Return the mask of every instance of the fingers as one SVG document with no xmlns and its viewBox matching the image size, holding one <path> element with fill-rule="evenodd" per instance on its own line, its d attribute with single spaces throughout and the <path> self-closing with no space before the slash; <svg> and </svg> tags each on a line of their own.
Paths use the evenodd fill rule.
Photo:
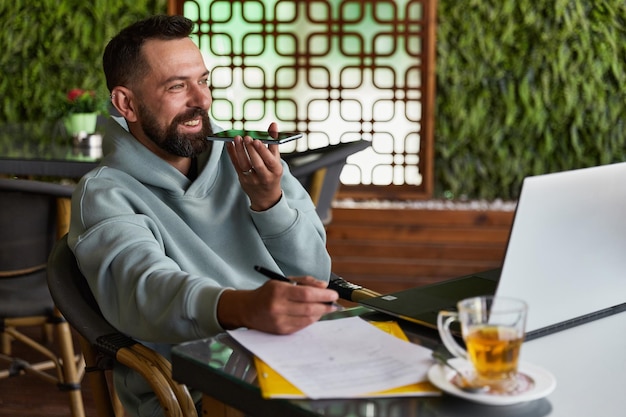
<svg viewBox="0 0 626 417">
<path fill-rule="evenodd" d="M 273 122 L 272 122 L 268 128 L 268 132 L 273 138 L 277 138 L 278 136 L 278 132 L 279 132 L 277 123 Z M 276 158 L 280 156 L 279 147 L 278 145 L 269 145 L 268 148 Z"/>
<path fill-rule="evenodd" d="M 255 211 L 264 211 L 274 206 L 282 198 L 281 180 L 283 172 L 283 167 L 278 150 L 270 150 L 263 142 L 247 137 L 242 138 L 238 135 L 228 146 L 229 156 L 238 175 L 239 181 L 244 191 L 250 199 L 250 208 Z"/>
<path fill-rule="evenodd" d="M 270 174 L 282 174 L 282 166 L 280 163 L 280 154 L 278 150 L 278 145 L 273 145 L 267 146 L 262 142 L 251 138 L 247 136 L 243 138 L 237 136 L 229 145 L 227 150 L 235 168 L 241 173 L 248 172 L 252 169 L 256 174 L 263 176 Z"/>
<path fill-rule="evenodd" d="M 229 145 L 227 150 L 236 169 L 240 172 L 246 172 L 254 168 L 253 162 L 250 157 L 249 153 L 248 146 L 246 146 L 245 139 L 238 135 Z M 250 143 L 252 142 L 251 138 L 247 137 Z"/>
<path fill-rule="evenodd" d="M 264 173 L 265 169 L 274 174 L 279 169 L 283 170 L 280 162 L 280 153 L 278 145 L 266 145 L 260 141 L 254 140 L 250 137 L 245 137 L 237 136 L 227 147 L 231 160 L 238 172 L 249 175 L 260 170 Z M 273 122 L 269 126 L 268 131 L 273 138 L 278 137 L 278 127 L 277 123 Z"/>
<path fill-rule="evenodd" d="M 305 327 L 317 321 L 324 315 L 336 310 L 336 307 L 324 303 L 336 301 L 339 295 L 334 291 L 325 288 L 312 285 L 313 277 L 299 277 L 298 281 L 305 284 L 298 285 L 274 280 L 269 280 L 260 287 L 254 290 L 227 290 L 222 293 L 218 301 L 217 314 L 220 324 L 226 329 L 245 327 L 271 333 L 282 334 L 292 333 Z"/>
<path fill-rule="evenodd" d="M 304 276 L 302 277 L 290 277 L 289 279 L 293 282 L 298 284 L 299 285 L 304 285 L 316 287 L 321 288 L 327 288 L 328 284 L 326 282 L 313 278 L 315 277 L 308 276 Z"/>
<path fill-rule="evenodd" d="M 292 303 L 290 313 L 295 315 L 299 313 L 306 314 L 310 310 L 308 304 L 321 304 L 325 305 L 337 301 L 338 297 L 338 292 L 326 288 L 327 284 L 310 276 L 290 278 L 292 283 L 286 283 L 273 281 L 265 285 L 276 285 L 280 287 L 276 290 L 276 296 L 282 300 L 282 302 Z M 298 283 L 294 287 L 293 283 Z"/>
<path fill-rule="evenodd" d="M 278 127 L 277 123 L 273 122 L 269 125 L 268 131 L 273 138 L 277 138 L 278 128 Z"/>
<path fill-rule="evenodd" d="M 325 288 L 326 284 L 311 277 L 299 277 L 295 279 L 300 285 L 270 280 L 259 289 L 259 295 L 264 296 L 266 303 L 266 314 L 264 322 L 258 325 L 265 327 L 265 331 L 282 334 L 290 333 L 301 329 L 318 320 L 324 315 L 336 310 L 332 303 L 338 299 L 338 294 L 334 291 Z M 320 287 L 314 281 L 321 283 Z M 257 314 L 257 318 L 264 314 Z"/>
<path fill-rule="evenodd" d="M 231 143 L 227 143 L 226 148 L 232 163 L 237 172 L 241 173 L 251 168 L 251 166 L 249 166 L 244 169 L 242 161 L 240 163 L 240 158 L 237 150 L 236 149 L 236 145 L 234 141 Z"/>
<path fill-rule="evenodd" d="M 248 154 L 250 163 L 256 172 L 263 177 L 268 175 L 282 173 L 282 166 L 278 159 L 279 155 L 275 152 L 271 151 L 263 142 L 246 137 L 243 141 L 243 143 Z M 274 144 L 272 147 L 276 147 Z"/>
</svg>

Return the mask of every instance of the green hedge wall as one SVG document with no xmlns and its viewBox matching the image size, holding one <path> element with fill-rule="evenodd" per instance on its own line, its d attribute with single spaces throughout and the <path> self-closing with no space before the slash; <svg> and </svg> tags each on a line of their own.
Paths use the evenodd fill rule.
<svg viewBox="0 0 626 417">
<path fill-rule="evenodd" d="M 0 72 L 0 122 L 18 122 L 44 120 L 52 120 L 60 116 L 60 107 L 67 92 L 72 88 L 93 89 L 105 100 L 108 95 L 101 67 L 102 52 L 109 39 L 123 27 L 150 14 L 167 13 L 167 0 L 9 0 L 0 2 L 0 51 Z"/>
<path fill-rule="evenodd" d="M 617 0 L 438 0 L 436 123 L 435 128 L 435 195 L 456 198 L 515 199 L 524 176 L 625 160 L 624 121 L 626 114 L 626 1 Z M 51 120 L 59 117 L 59 105 L 70 88 L 95 89 L 104 99 L 108 94 L 101 69 L 102 50 L 110 37 L 127 24 L 150 14 L 166 12 L 167 0 L 13 0 L 0 2 L 0 49 L 0 122 Z"/>
<path fill-rule="evenodd" d="M 436 121 L 435 128 L 435 177 L 437 194 L 453 198 L 517 198 L 523 176 L 623 161 L 625 157 L 626 79 L 626 2 L 621 0 L 438 0 Z"/>
</svg>

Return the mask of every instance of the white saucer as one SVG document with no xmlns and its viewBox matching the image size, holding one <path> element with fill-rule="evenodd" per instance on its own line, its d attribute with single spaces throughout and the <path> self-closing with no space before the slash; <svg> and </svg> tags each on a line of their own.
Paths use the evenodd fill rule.
<svg viewBox="0 0 626 417">
<path fill-rule="evenodd" d="M 534 400 L 542 398 L 550 394 L 556 388 L 556 381 L 553 375 L 549 372 L 537 366 L 520 361 L 519 372 L 532 379 L 535 383 L 527 391 L 520 393 L 508 395 L 500 395 L 485 393 L 471 393 L 463 391 L 450 381 L 457 374 L 449 368 L 438 364 L 433 365 L 429 370 L 428 375 L 430 381 L 437 387 L 446 393 L 479 403 L 491 405 L 510 405 Z M 468 361 L 458 358 L 449 359 L 450 364 L 464 373 L 471 373 L 472 367 Z"/>
</svg>

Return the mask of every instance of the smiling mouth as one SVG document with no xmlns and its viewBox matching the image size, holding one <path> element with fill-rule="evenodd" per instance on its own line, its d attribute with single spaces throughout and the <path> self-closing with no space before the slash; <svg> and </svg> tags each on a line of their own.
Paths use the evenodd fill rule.
<svg viewBox="0 0 626 417">
<path fill-rule="evenodd" d="M 193 120 L 189 120 L 182 123 L 185 126 L 194 127 L 199 125 L 201 121 L 200 119 L 195 119 Z"/>
</svg>

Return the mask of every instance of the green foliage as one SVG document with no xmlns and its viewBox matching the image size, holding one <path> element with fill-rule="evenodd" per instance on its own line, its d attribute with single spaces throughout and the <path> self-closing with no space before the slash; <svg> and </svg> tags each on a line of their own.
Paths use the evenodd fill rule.
<svg viewBox="0 0 626 417">
<path fill-rule="evenodd" d="M 435 171 L 436 193 L 440 196 L 479 198 L 516 198 L 524 176 L 625 160 L 626 76 L 626 2 L 618 0 L 438 0 L 436 121 L 435 128 Z M 66 93 L 73 88 L 95 90 L 98 98 L 106 99 L 108 95 L 101 68 L 101 55 L 106 42 L 121 28 L 150 14 L 166 12 L 166 0 L 13 0 L 0 2 L 0 19 L 3 29 L 0 33 L 0 122 L 52 121 L 61 116 Z"/>
<path fill-rule="evenodd" d="M 106 110 L 106 101 L 102 100 L 98 97 L 96 95 L 94 90 L 86 90 L 75 88 L 69 91 L 64 99 L 63 114 L 82 113 L 97 113 L 104 114 Z"/>
<path fill-rule="evenodd" d="M 517 198 L 523 176 L 611 163 L 625 160 L 626 78 L 626 3 L 622 0 L 469 0 L 460 3 L 456 0 L 438 0 L 436 121 L 435 126 L 435 180 L 437 195 L 476 198 Z"/>
<path fill-rule="evenodd" d="M 13 0 L 0 2 L 0 23 L 3 29 L 0 33 L 0 73 L 0 122 L 20 122 L 52 120 L 62 116 L 66 93 L 74 88 L 94 90 L 99 100 L 106 100 L 108 95 L 101 66 L 102 52 L 109 39 L 123 27 L 147 15 L 167 12 L 167 0 Z"/>
</svg>

